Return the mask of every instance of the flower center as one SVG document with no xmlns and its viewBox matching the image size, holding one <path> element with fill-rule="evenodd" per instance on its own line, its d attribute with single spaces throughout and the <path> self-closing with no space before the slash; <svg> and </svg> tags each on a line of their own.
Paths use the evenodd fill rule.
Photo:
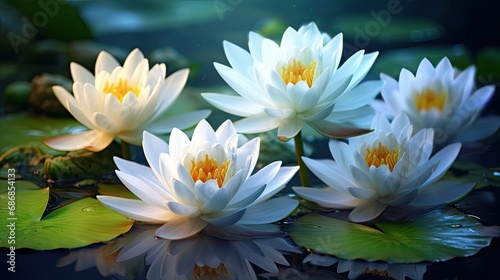
<svg viewBox="0 0 500 280">
<path fill-rule="evenodd" d="M 202 267 L 196 265 L 193 272 L 194 276 L 194 279 L 215 279 L 219 279 L 221 275 L 228 276 L 229 276 L 229 273 L 226 267 L 222 262 L 218 267 L 214 268 L 210 267 L 206 265 Z"/>
<path fill-rule="evenodd" d="M 310 88 L 313 82 L 314 75 L 317 63 L 316 59 L 307 66 L 298 61 L 294 59 L 292 63 L 282 67 L 282 72 L 281 76 L 285 84 L 291 83 L 295 85 L 296 84 L 301 81 L 305 81 Z"/>
<path fill-rule="evenodd" d="M 114 95 L 121 102 L 126 94 L 129 92 L 133 92 L 137 97 L 139 95 L 139 91 L 138 86 L 131 86 L 129 85 L 127 80 L 125 79 L 120 78 L 118 82 L 119 83 L 112 83 L 110 84 L 107 80 L 104 87 L 103 92 L 106 93 L 110 93 Z"/>
<path fill-rule="evenodd" d="M 196 163 L 192 161 L 193 166 L 190 172 L 191 176 L 195 182 L 199 180 L 203 182 L 207 182 L 208 180 L 212 179 L 216 180 L 219 187 L 222 187 L 230 162 L 228 158 L 220 167 L 215 160 L 208 157 L 208 155 L 205 155 L 205 160 Z"/>
<path fill-rule="evenodd" d="M 430 110 L 434 108 L 438 109 L 439 111 L 443 111 L 444 107 L 446 103 L 446 94 L 443 92 L 437 92 L 431 89 L 425 89 L 424 91 L 416 95 L 415 101 L 415 105 L 418 110 L 421 111 L 426 111 Z"/>
<path fill-rule="evenodd" d="M 398 160 L 398 149 L 394 148 L 392 151 L 388 148 L 379 142 L 377 147 L 371 149 L 367 148 L 365 159 L 366 162 L 369 167 L 373 165 L 378 168 L 382 165 L 387 165 L 391 172 L 396 164 Z"/>
</svg>

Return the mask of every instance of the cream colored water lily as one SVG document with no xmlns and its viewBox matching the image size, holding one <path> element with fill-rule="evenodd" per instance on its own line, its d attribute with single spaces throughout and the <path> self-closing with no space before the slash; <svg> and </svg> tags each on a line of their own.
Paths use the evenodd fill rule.
<svg viewBox="0 0 500 280">
<path fill-rule="evenodd" d="M 449 143 L 475 141 L 486 137 L 498 130 L 500 123 L 500 116 L 490 116 L 483 118 L 478 118 L 482 109 L 494 94 L 494 86 L 486 86 L 475 90 L 475 67 L 471 66 L 462 72 L 455 70 L 446 56 L 438 64 L 435 68 L 427 59 L 422 59 L 415 76 L 408 69 L 402 69 L 398 81 L 382 73 L 380 78 L 386 82 L 381 92 L 384 102 L 376 100 L 373 105 L 376 109 L 391 117 L 400 112 L 406 112 L 416 132 L 423 128 L 433 128 L 435 132 L 435 145 L 442 146 Z"/>
<path fill-rule="evenodd" d="M 284 32 L 280 45 L 253 32 L 249 34 L 249 52 L 229 42 L 224 41 L 224 48 L 230 67 L 217 63 L 213 63 L 216 69 L 224 80 L 237 92 L 240 96 L 212 93 L 203 93 L 202 96 L 212 105 L 224 111 L 244 118 L 235 123 L 237 131 L 243 133 L 258 133 L 278 128 L 278 138 L 285 141 L 296 136 L 306 123 L 324 135 L 335 138 L 342 138 L 363 133 L 370 124 L 373 114 L 370 104 L 383 85 L 382 81 L 370 81 L 359 84 L 371 67 L 377 56 L 377 52 L 364 55 L 364 49 L 356 52 L 339 67 L 343 50 L 342 33 L 332 38 L 321 32 L 313 22 L 296 29 L 290 27 Z"/>
<path fill-rule="evenodd" d="M 93 151 L 99 151 L 105 148 L 117 137 L 130 144 L 140 145 L 142 140 L 142 134 L 144 130 L 157 134 L 164 134 L 170 132 L 174 126 L 180 129 L 191 127 L 210 114 L 209 110 L 202 110 L 166 117 L 165 113 L 177 98 L 184 87 L 188 77 L 189 69 L 183 69 L 171 74 L 166 80 L 166 64 L 156 64 L 149 70 L 149 62 L 137 48 L 128 55 L 122 67 L 111 55 L 104 51 L 100 52 L 97 58 L 95 68 L 95 76 L 77 63 L 71 63 L 71 72 L 74 80 L 73 89 L 73 95 L 60 86 L 53 86 L 54 93 L 67 110 L 82 124 L 90 129 L 85 132 L 46 139 L 45 143 L 54 149 L 67 151 L 71 150 L 86 149 Z"/>
<path fill-rule="evenodd" d="M 252 175 L 259 153 L 259 138 L 255 138 L 238 147 L 238 136 L 231 121 L 226 121 L 216 131 L 204 119 L 196 126 L 191 140 L 181 131 L 174 127 L 168 144 L 148 132 L 144 132 L 143 149 L 150 168 L 115 157 L 115 162 L 120 170 L 116 172 L 121 181 L 141 200 L 128 199 L 108 196 L 97 196 L 104 205 L 130 218 L 148 223 L 163 224 L 156 232 L 157 236 L 169 239 L 180 239 L 196 234 L 210 224 L 220 226 L 236 224 L 246 225 L 271 223 L 284 218 L 298 206 L 297 200 L 286 197 L 269 199 L 283 188 L 297 171 L 299 167 L 281 167 L 281 161 L 274 162 L 264 167 Z"/>
<path fill-rule="evenodd" d="M 304 162 L 311 171 L 329 187 L 327 188 L 316 188 L 294 187 L 294 191 L 300 196 L 327 208 L 344 209 L 353 209 L 349 215 L 349 219 L 355 222 L 366 222 L 377 218 L 385 211 L 402 214 L 406 213 L 411 214 L 429 210 L 448 204 L 462 197 L 474 188 L 475 184 L 449 181 L 438 181 L 449 168 L 457 156 L 461 147 L 460 143 L 451 144 L 442 149 L 431 157 L 433 145 L 433 129 L 423 129 L 412 136 L 412 127 L 406 114 L 398 114 L 391 123 L 381 114 L 377 114 L 372 125 L 373 132 L 349 139 L 349 144 L 332 139 L 329 144 L 332 155 L 335 160 L 316 160 L 304 157 Z"/>
</svg>

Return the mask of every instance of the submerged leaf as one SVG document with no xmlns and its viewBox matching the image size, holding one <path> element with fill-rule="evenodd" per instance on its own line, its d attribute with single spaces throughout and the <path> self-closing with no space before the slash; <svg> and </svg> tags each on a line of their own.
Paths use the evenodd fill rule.
<svg viewBox="0 0 500 280">
<path fill-rule="evenodd" d="M 108 209 L 97 200 L 93 198 L 85 198 L 58 209 L 42 218 L 49 198 L 49 188 L 35 190 L 17 190 L 15 194 L 6 192 L 0 193 L 0 218 L 13 227 L 0 227 L 0 247 L 14 246 L 18 248 L 28 248 L 40 250 L 49 250 L 59 248 L 76 248 L 99 242 L 108 241 L 125 232 L 131 228 L 133 221 L 122 216 Z M 8 209 L 9 196 L 15 195 L 15 209 Z M 15 228 L 14 237 L 9 239 L 10 233 Z M 15 244 L 11 243 L 15 239 Z"/>
<path fill-rule="evenodd" d="M 374 224 L 376 228 L 344 221 L 315 214 L 311 214 L 298 218 L 291 228 L 289 234 L 297 244 L 319 253 L 331 254 L 344 259 L 362 259 L 370 261 L 384 261 L 398 263 L 411 263 L 425 261 L 442 261 L 457 257 L 463 257 L 475 254 L 481 249 L 489 245 L 492 238 L 479 233 L 484 227 L 474 219 L 452 208 L 437 210 L 421 216 L 412 221 L 402 223 L 388 222 L 378 222 Z"/>
</svg>

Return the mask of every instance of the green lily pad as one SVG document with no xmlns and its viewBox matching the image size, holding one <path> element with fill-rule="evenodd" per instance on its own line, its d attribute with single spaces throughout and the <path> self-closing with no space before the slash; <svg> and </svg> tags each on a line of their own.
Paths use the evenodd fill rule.
<svg viewBox="0 0 500 280">
<path fill-rule="evenodd" d="M 484 230 L 484 226 L 472 218 L 452 208 L 446 208 L 423 215 L 412 221 L 402 223 L 388 222 L 378 222 L 374 224 L 377 228 L 326 217 L 319 214 L 311 214 L 298 218 L 292 226 L 289 233 L 292 239 L 299 245 L 311 249 L 315 252 L 329 254 L 346 259 L 362 259 L 370 261 L 383 261 L 397 263 L 411 263 L 425 261 L 444 261 L 456 257 L 465 257 L 475 254 L 481 249 L 489 245 L 492 238 L 478 233 L 478 229 Z"/>
<path fill-rule="evenodd" d="M 84 131 L 86 128 L 73 119 L 51 118 L 39 116 L 33 116 L 26 114 L 15 114 L 0 118 L 0 127 L 2 127 L 2 136 L 0 139 L 0 155 L 12 148 L 24 144 L 39 144 L 45 138 Z"/>
<path fill-rule="evenodd" d="M 49 250 L 59 248 L 76 248 L 99 242 L 108 241 L 129 230 L 133 224 L 133 220 L 128 219 L 108 209 L 97 200 L 93 198 L 84 198 L 54 211 L 42 218 L 49 198 L 49 188 L 34 190 L 15 190 L 15 212 L 11 213 L 8 208 L 9 192 L 0 193 L 0 219 L 15 227 L 14 235 L 12 235 L 12 229 L 7 226 L 0 228 L 0 247 L 30 248 L 40 250 Z M 6 181 L 2 181 L 2 185 L 7 185 Z M 15 239 L 15 244 L 11 243 Z"/>
<path fill-rule="evenodd" d="M 493 186 L 500 187 L 500 168 L 486 168 L 482 166 L 472 162 L 460 161 L 455 161 L 451 167 L 446 173 L 445 177 L 442 179 L 447 179 L 456 180 L 464 182 L 473 182 L 477 183 L 476 189 L 482 188 L 488 186 Z"/>
</svg>

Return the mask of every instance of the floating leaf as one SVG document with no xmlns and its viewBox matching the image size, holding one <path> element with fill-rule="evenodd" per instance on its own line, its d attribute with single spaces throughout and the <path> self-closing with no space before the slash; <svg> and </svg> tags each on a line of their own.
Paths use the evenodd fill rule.
<svg viewBox="0 0 500 280">
<path fill-rule="evenodd" d="M 455 161 L 451 167 L 446 173 L 444 179 L 458 180 L 464 182 L 473 182 L 477 183 L 476 189 L 477 189 L 492 185 L 493 186 L 500 186 L 500 168 L 486 168 L 480 165 L 476 164 L 472 162 L 460 161 Z"/>
<path fill-rule="evenodd" d="M 23 144 L 40 144 L 44 138 L 79 132 L 83 131 L 86 129 L 74 119 L 49 118 L 41 116 L 31 116 L 27 114 L 16 114 L 0 118 L 0 127 L 3 127 L 2 136 L 0 139 L 0 154 L 4 153 L 8 150 L 16 146 Z"/>
<path fill-rule="evenodd" d="M 411 263 L 425 261 L 442 261 L 457 257 L 463 257 L 473 255 L 483 248 L 489 245 L 492 238 L 480 234 L 476 231 L 485 229 L 478 221 L 452 208 L 447 208 L 425 214 L 412 221 L 402 223 L 386 222 L 379 222 L 375 223 L 376 228 L 327 217 L 317 214 L 311 214 L 298 218 L 291 227 L 289 234 L 297 244 L 319 253 L 331 254 L 344 259 L 362 259 L 370 261 L 384 261 L 398 263 Z"/>
<path fill-rule="evenodd" d="M 8 203 L 9 199 L 7 191 L 0 194 L 0 219 L 15 226 L 15 248 L 28 248 L 40 250 L 49 250 L 59 248 L 76 248 L 99 242 L 108 241 L 125 232 L 131 228 L 133 221 L 122 216 L 108 209 L 97 200 L 93 198 L 85 198 L 58 209 L 42 218 L 49 198 L 49 188 L 35 190 L 19 190 L 15 192 L 15 212 L 9 214 Z M 0 229 L 0 247 L 8 247 L 14 244 L 8 243 L 11 230 L 7 225 Z"/>
</svg>

